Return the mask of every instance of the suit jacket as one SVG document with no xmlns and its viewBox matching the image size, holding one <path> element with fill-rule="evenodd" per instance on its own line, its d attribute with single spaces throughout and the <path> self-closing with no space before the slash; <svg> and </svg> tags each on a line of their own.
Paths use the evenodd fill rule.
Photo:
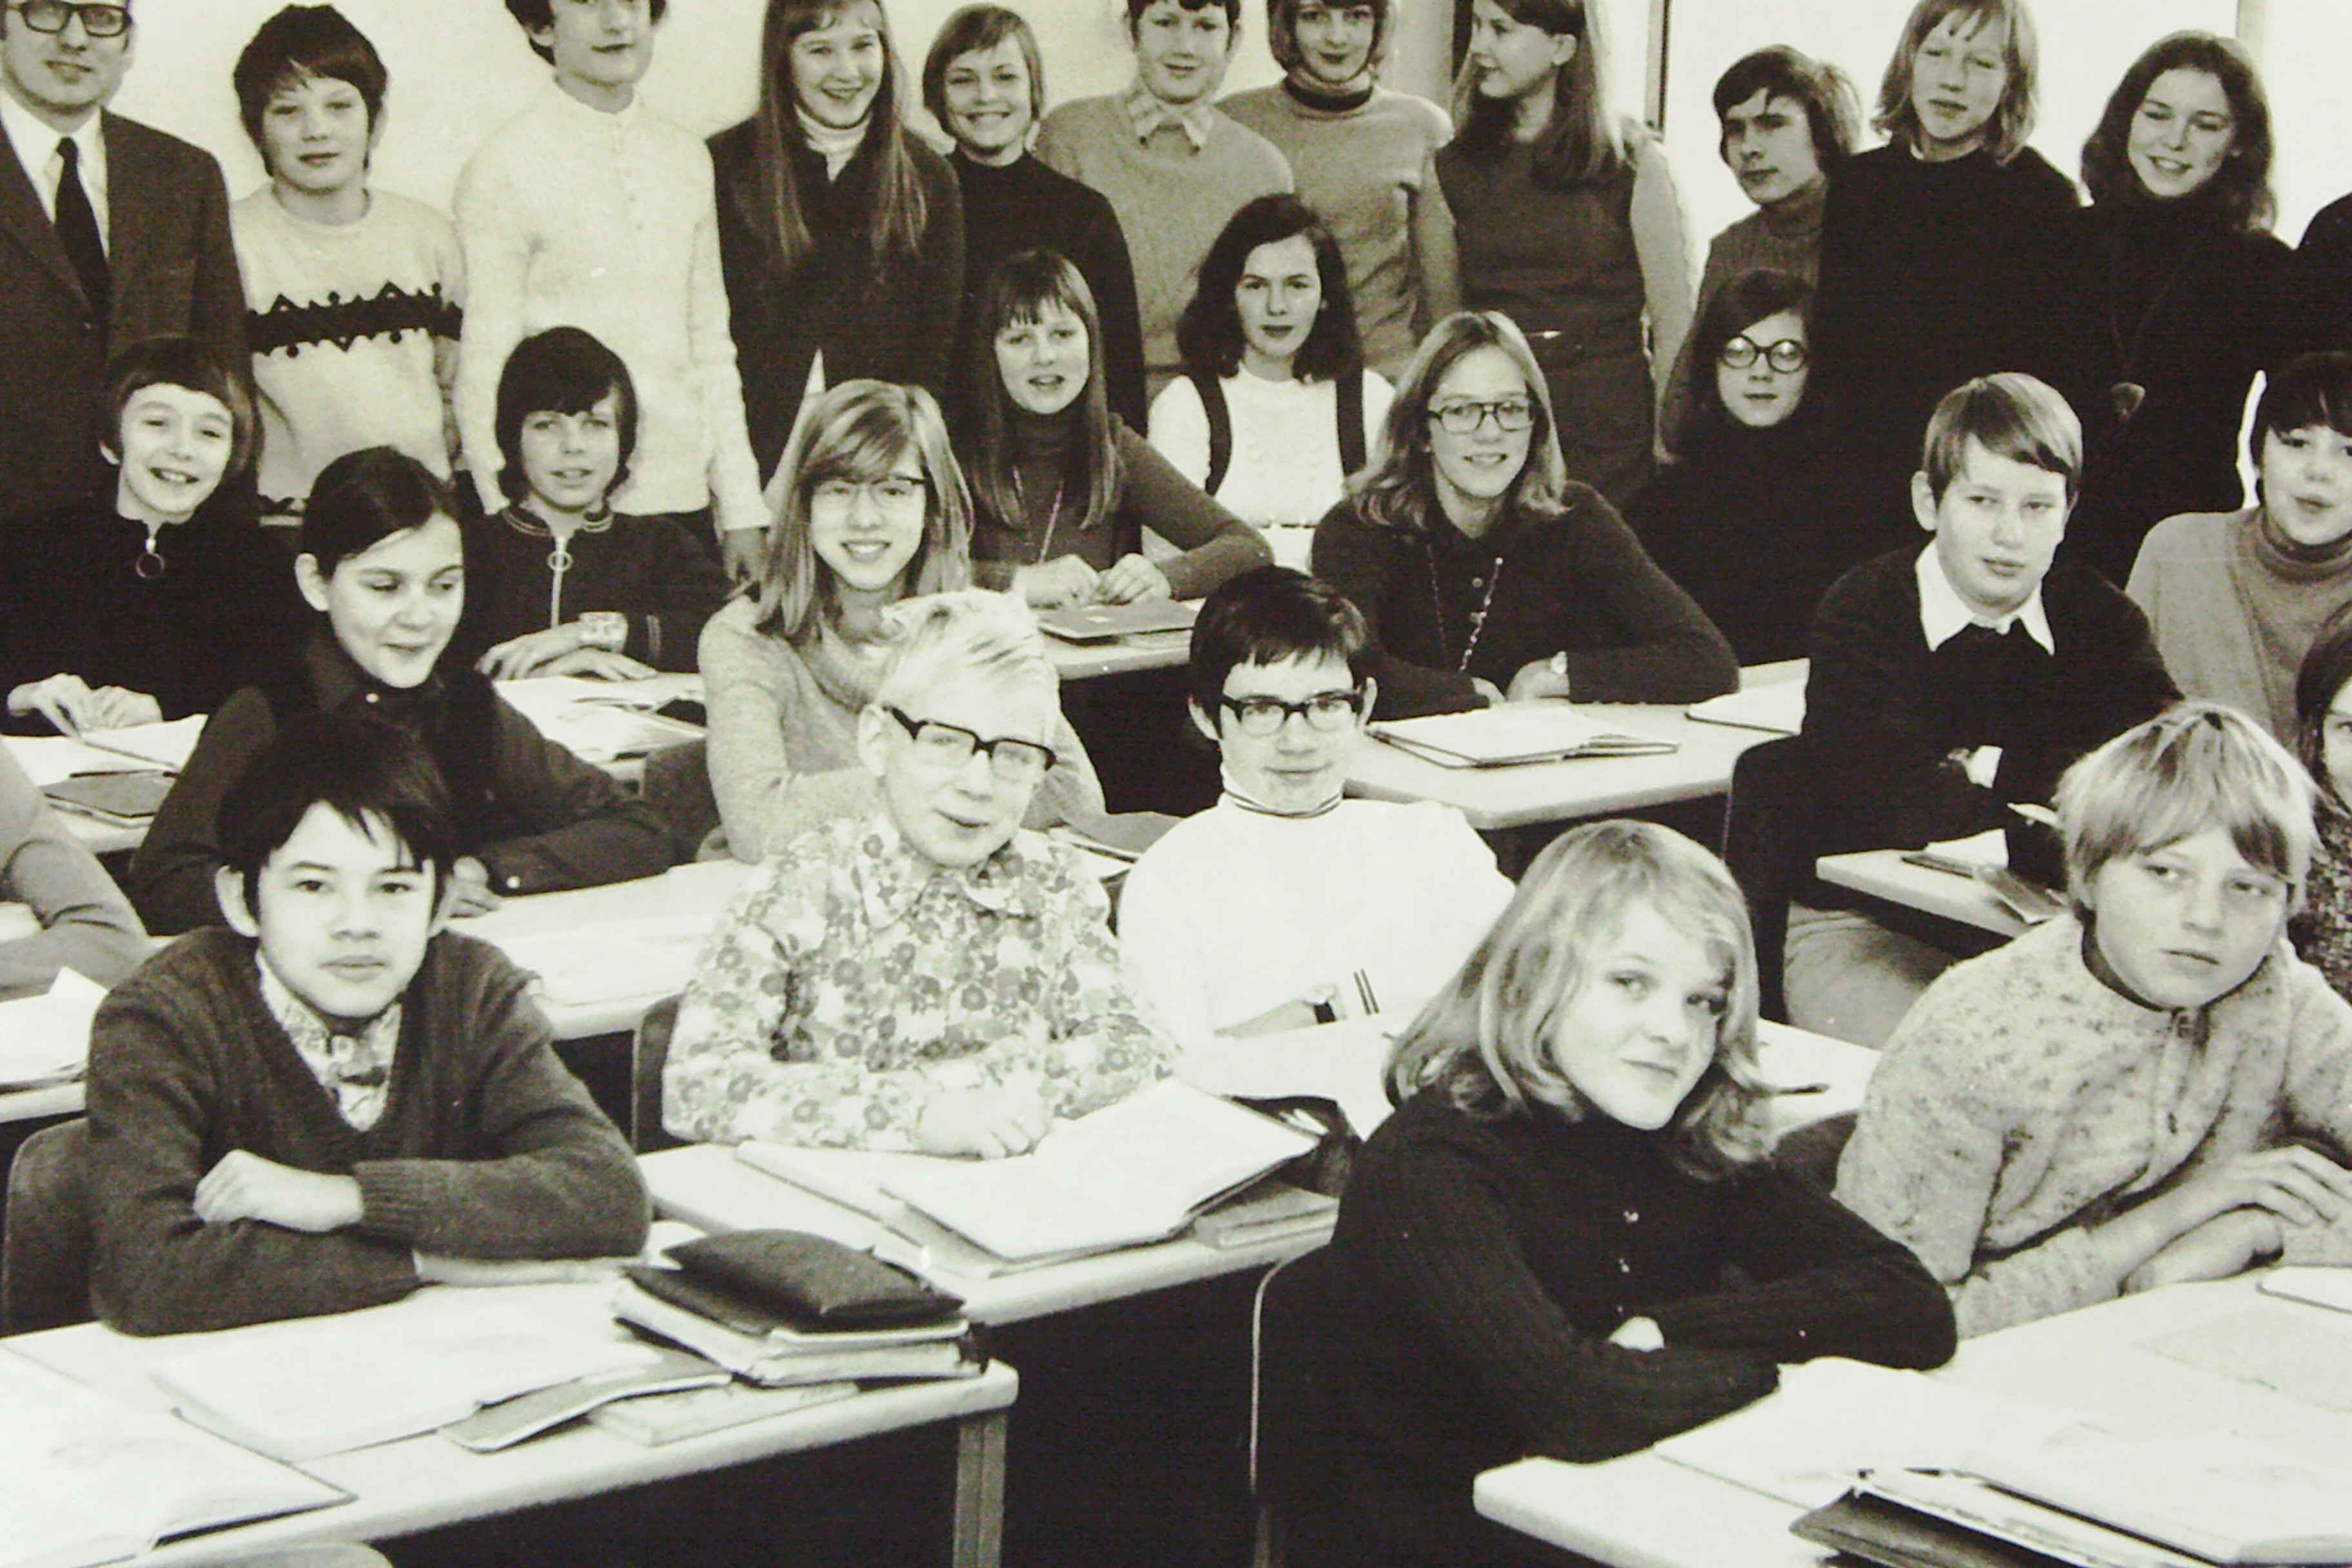
<svg viewBox="0 0 2352 1568">
<path fill-rule="evenodd" d="M 112 282 L 111 326 L 101 329 L 5 129 L 0 129 L 0 518 L 23 518 L 87 497 L 104 484 L 97 427 L 107 360 L 114 349 L 147 335 L 185 332 L 215 344 L 235 368 L 245 366 L 244 294 L 230 237 L 227 195 L 221 170 L 210 154 L 165 132 L 109 112 L 101 117 L 109 180 L 109 256 Z"/>
</svg>

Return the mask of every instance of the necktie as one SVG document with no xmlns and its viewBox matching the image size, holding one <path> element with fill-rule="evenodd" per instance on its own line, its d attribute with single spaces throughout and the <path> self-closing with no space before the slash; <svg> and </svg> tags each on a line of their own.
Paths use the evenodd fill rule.
<svg viewBox="0 0 2352 1568">
<path fill-rule="evenodd" d="M 63 249 L 81 284 L 94 321 L 103 324 L 110 310 L 110 276 L 95 214 L 79 174 L 79 149 L 71 139 L 59 139 L 58 151 L 61 164 L 55 205 L 55 226 Z"/>
</svg>

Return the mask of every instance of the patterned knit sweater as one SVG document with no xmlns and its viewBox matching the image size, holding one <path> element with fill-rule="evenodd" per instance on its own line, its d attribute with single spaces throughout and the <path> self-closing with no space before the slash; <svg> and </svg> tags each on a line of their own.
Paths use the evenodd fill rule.
<svg viewBox="0 0 2352 1568">
<path fill-rule="evenodd" d="M 1857 1215 L 1908 1245 L 1952 1293 L 1961 1334 L 1974 1335 L 2113 1298 L 2122 1283 L 2100 1260 L 2088 1229 L 2242 1155 L 2305 1133 L 2352 1152 L 2352 1008 L 2282 944 L 2239 989 L 2200 1010 L 2158 1011 L 2131 1002 L 2094 977 L 2083 958 L 2084 928 L 2067 916 L 1949 971 L 1928 989 L 1886 1045 L 1841 1165 L 1835 1195 Z M 2352 1263 L 2352 1226 L 2285 1229 L 2287 1261 Z"/>
</svg>

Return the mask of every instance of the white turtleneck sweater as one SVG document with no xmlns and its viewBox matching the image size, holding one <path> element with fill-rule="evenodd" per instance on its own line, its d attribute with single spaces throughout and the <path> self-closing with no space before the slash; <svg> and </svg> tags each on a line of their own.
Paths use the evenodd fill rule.
<svg viewBox="0 0 2352 1568">
<path fill-rule="evenodd" d="M 1367 978 L 1382 1012 L 1414 1008 L 1445 984 L 1492 923 L 1513 891 L 1489 850 L 1455 809 L 1432 803 L 1401 805 L 1347 799 L 1314 817 L 1281 817 L 1239 804 L 1231 795 L 1171 829 L 1131 869 L 1121 892 L 1118 921 L 1124 963 L 1132 984 L 1181 1044 L 1192 1045 L 1326 984 L 1351 997 L 1358 971 Z"/>
</svg>

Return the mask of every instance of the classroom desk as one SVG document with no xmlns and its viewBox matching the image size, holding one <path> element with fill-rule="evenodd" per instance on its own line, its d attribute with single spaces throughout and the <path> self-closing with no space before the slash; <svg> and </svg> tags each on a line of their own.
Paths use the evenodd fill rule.
<svg viewBox="0 0 2352 1568">
<path fill-rule="evenodd" d="M 2021 933 L 2027 927 L 1989 889 L 1969 877 L 1906 862 L 1902 850 L 1882 849 L 1824 857 L 1816 863 L 1816 874 L 1824 882 L 2008 938 Z"/>
<path fill-rule="evenodd" d="M 2159 1353 L 2151 1344 L 2205 1326 L 2234 1334 L 2285 1341 L 2328 1333 L 2352 1345 L 2352 1317 L 2261 1294 L 2250 1275 L 2236 1279 L 2174 1287 L 2025 1324 L 1965 1342 L 1955 1360 L 1935 1376 L 1990 1393 L 2065 1408 L 2116 1432 L 2224 1432 L 2280 1441 L 2352 1442 L 2352 1416 Z M 1819 1568 L 1830 1554 L 1787 1533 L 1800 1509 L 1645 1451 L 1592 1466 L 1530 1458 L 1485 1473 L 1474 1496 L 1480 1513 L 1544 1542 L 1620 1568 Z"/>
<path fill-rule="evenodd" d="M 1078 643 L 1048 635 L 1045 638 L 1048 653 L 1064 680 L 1074 680 L 1184 665 L 1189 660 L 1190 629 L 1133 635 L 1100 642 Z"/>
<path fill-rule="evenodd" d="M 1595 720 L 1677 743 L 1672 752 L 1488 768 L 1446 768 L 1374 740 L 1360 748 L 1347 784 L 1349 795 L 1390 801 L 1433 800 L 1460 808 L 1473 827 L 1483 831 L 1602 816 L 1720 794 L 1727 788 L 1734 763 L 1743 752 L 1773 737 L 1769 731 L 1692 720 L 1681 705 L 1579 705 Z M 1795 659 L 1742 670 L 1742 688 L 1804 679 L 1806 662 Z"/>
<path fill-rule="evenodd" d="M 646 1447 L 585 1425 L 551 1433 L 497 1454 L 475 1455 L 434 1434 L 308 1462 L 301 1468 L 354 1494 L 352 1502 L 181 1540 L 134 1561 L 157 1566 L 214 1562 L 228 1552 L 319 1541 L 381 1540 L 548 1503 L 578 1499 L 946 1420 L 958 1425 L 952 1561 L 961 1568 L 992 1568 L 998 1562 L 1003 1505 L 1005 1414 L 1019 1388 L 1015 1372 L 998 1363 L 978 1378 L 904 1384 L 672 1443 Z M 137 1405 L 169 1408 L 148 1377 L 149 1366 L 199 1342 L 185 1336 L 141 1341 L 90 1323 L 8 1339 L 9 1349 Z M 606 1283 L 511 1288 L 500 1300 L 526 1297 L 552 1321 L 610 1321 Z"/>
</svg>

